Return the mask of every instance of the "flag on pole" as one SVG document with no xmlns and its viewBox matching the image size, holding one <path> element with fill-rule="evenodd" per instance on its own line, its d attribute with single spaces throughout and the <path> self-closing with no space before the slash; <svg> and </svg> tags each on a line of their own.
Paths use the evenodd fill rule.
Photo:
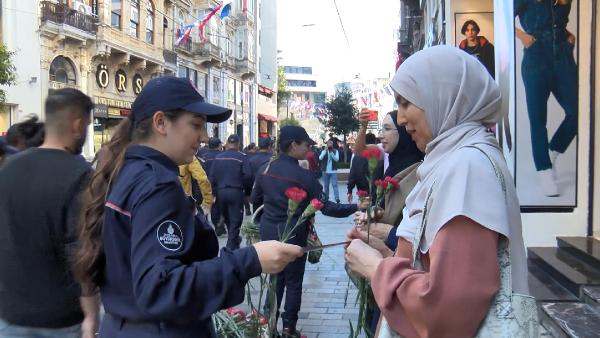
<svg viewBox="0 0 600 338">
<path fill-rule="evenodd" d="M 191 31 L 194 26 L 194 24 L 190 24 L 185 26 L 180 29 L 177 30 L 177 39 L 178 37 L 176 44 L 179 45 L 183 42 L 184 43 L 186 43 L 188 38 L 190 37 Z"/>
<path fill-rule="evenodd" d="M 221 12 L 220 14 L 220 18 L 223 19 L 228 16 L 230 15 L 231 7 L 232 7 L 231 0 L 224 0 L 222 6 Z"/>
<path fill-rule="evenodd" d="M 245 14 L 247 11 L 247 0 L 242 0 L 242 12 Z"/>
<path fill-rule="evenodd" d="M 204 35 L 203 31 L 206 25 L 211 18 L 222 8 L 223 4 L 220 4 L 210 12 L 209 13 L 202 21 L 199 25 L 198 30 L 199 30 L 199 34 L 203 42 L 206 41 L 206 37 Z"/>
</svg>

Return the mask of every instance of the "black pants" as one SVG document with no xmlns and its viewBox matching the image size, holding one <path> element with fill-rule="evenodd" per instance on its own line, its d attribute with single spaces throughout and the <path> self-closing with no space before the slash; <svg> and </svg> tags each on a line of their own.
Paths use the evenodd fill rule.
<svg viewBox="0 0 600 338">
<path fill-rule="evenodd" d="M 277 275 L 277 300 L 278 308 L 282 301 L 285 290 L 286 299 L 282 319 L 286 321 L 297 321 L 299 312 L 301 307 L 303 277 L 304 277 L 307 254 L 305 254 L 288 265 L 282 272 Z"/>
<path fill-rule="evenodd" d="M 230 188 L 223 188 L 217 190 L 216 203 L 223 216 L 228 232 L 227 248 L 234 250 L 239 248 L 240 246 L 241 239 L 239 235 L 241 226 L 243 219 L 243 199 L 244 195 L 242 189 Z"/>
<path fill-rule="evenodd" d="M 217 203 L 215 202 L 211 207 L 210 213 L 211 215 L 211 220 L 213 224 L 213 225 L 216 228 L 221 220 L 221 212 L 219 208 Z"/>
<path fill-rule="evenodd" d="M 286 266 L 284 270 L 277 275 L 277 306 L 278 310 L 283 298 L 284 290 L 285 292 L 285 301 L 284 312 L 281 316 L 284 321 L 297 321 L 301 305 L 303 277 L 304 277 L 307 254 L 305 254 Z M 283 233 L 285 226 L 285 222 L 278 226 L 268 222 L 261 222 L 260 230 L 261 240 L 279 240 L 279 233 Z M 301 246 L 306 246 L 307 240 L 307 231 L 306 226 L 301 226 L 295 230 L 295 234 L 291 239 L 286 242 Z M 290 224 L 295 224 L 295 219 Z"/>
</svg>

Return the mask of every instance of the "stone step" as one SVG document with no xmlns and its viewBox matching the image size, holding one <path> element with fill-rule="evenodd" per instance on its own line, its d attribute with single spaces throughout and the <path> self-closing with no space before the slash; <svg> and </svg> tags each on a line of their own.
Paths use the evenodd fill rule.
<svg viewBox="0 0 600 338">
<path fill-rule="evenodd" d="M 527 249 L 530 262 L 536 264 L 569 291 L 578 297 L 581 297 L 581 287 L 588 285 L 600 285 L 600 271 L 573 256 L 566 251 L 555 247 L 531 247 Z"/>
<path fill-rule="evenodd" d="M 600 314 L 600 287 L 596 286 L 587 286 L 582 288 L 583 292 L 582 297 L 583 297 L 583 301 L 588 304 L 599 314 Z"/>
<path fill-rule="evenodd" d="M 557 302 L 568 301 L 575 302 L 579 300 L 576 296 L 565 288 L 537 265 L 530 260 L 528 263 L 529 274 L 528 278 L 530 294 L 535 297 L 537 302 Z"/>
<path fill-rule="evenodd" d="M 600 240 L 590 237 L 557 237 L 558 246 L 562 249 L 567 251 L 574 256 L 590 265 L 600 268 Z"/>
<path fill-rule="evenodd" d="M 568 337 L 571 338 L 597 338 L 600 334 L 600 315 L 593 310 L 589 305 L 579 302 L 563 302 L 559 303 L 541 303 L 540 319 L 541 323 L 550 333 L 553 337 L 558 338 Z"/>
</svg>

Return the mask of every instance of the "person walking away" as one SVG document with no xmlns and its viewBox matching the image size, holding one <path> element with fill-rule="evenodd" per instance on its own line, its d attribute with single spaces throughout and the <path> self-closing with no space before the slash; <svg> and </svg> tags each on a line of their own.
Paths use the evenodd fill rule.
<svg viewBox="0 0 600 338">
<path fill-rule="evenodd" d="M 85 209 L 75 269 L 79 278 L 93 290 L 99 289 L 106 313 L 100 327 L 99 338 L 183 338 L 198 337 L 217 338 L 211 316 L 219 310 L 239 304 L 244 300 L 245 284 L 262 273 L 277 273 L 288 263 L 303 255 L 302 249 L 296 246 L 275 242 L 262 242 L 234 251 L 224 248 L 219 254 L 217 238 L 204 216 L 196 210 L 192 200 L 185 195 L 178 178 L 178 165 L 191 162 L 201 142 L 207 139 L 206 122 L 219 123 L 228 120 L 231 110 L 204 102 L 204 99 L 187 79 L 165 76 L 149 80 L 132 105 L 131 114 L 120 122 L 107 146 L 107 156 L 98 165 L 98 169 L 85 193 Z"/>
<path fill-rule="evenodd" d="M 221 140 L 217 137 L 211 137 L 208 142 L 208 146 L 209 150 L 201 156 L 202 161 L 201 163 L 209 179 L 213 193 L 213 201 L 210 213 L 210 218 L 215 230 L 218 237 L 226 233 L 226 231 L 222 214 L 217 205 L 214 192 L 216 187 L 215 188 L 214 182 L 210 181 L 210 173 L 212 165 L 216 156 L 222 152 L 222 144 Z"/>
<path fill-rule="evenodd" d="M 90 98 L 76 89 L 66 88 L 50 92 L 45 102 L 45 141 L 39 148 L 31 148 L 12 156 L 0 169 L 0 337 L 30 337 L 93 338 L 98 324 L 98 301 L 94 294 L 82 292 L 71 270 L 74 251 L 77 245 L 78 224 L 81 211 L 81 194 L 90 179 L 91 167 L 80 156 L 90 122 L 93 104 Z"/>
<path fill-rule="evenodd" d="M 273 156 L 272 149 L 272 142 L 271 138 L 267 136 L 267 137 L 260 138 L 258 142 L 259 150 L 255 155 L 250 158 L 250 165 L 252 176 L 252 180 L 253 185 L 258 174 L 261 167 L 262 167 L 271 160 Z M 255 212 L 260 206 L 260 205 L 253 204 L 252 207 Z"/>
<path fill-rule="evenodd" d="M 191 163 L 179 166 L 179 176 L 183 189 L 187 196 L 192 196 L 200 206 L 205 215 L 209 215 L 213 202 L 212 187 L 205 172 L 198 159 L 194 156 Z M 196 183 L 199 189 L 200 196 L 193 196 L 194 187 L 193 187 Z M 202 201 L 198 201 L 200 197 Z"/>
<path fill-rule="evenodd" d="M 216 202 L 223 215 L 228 234 L 227 248 L 232 249 L 238 249 L 241 241 L 239 234 L 243 218 L 243 203 L 245 190 L 251 189 L 252 184 L 251 180 L 252 178 L 251 171 L 247 155 L 239 151 L 239 138 L 237 134 L 233 134 L 228 137 L 226 145 L 226 150 L 222 153 L 216 156 L 211 168 L 210 180 L 215 187 Z"/>
<path fill-rule="evenodd" d="M 338 150 L 334 148 L 334 141 L 327 141 L 327 148 L 322 151 L 319 157 L 321 163 L 321 167 L 324 168 L 323 176 L 324 182 L 324 192 L 325 196 L 329 199 L 329 188 L 330 182 L 333 189 L 334 196 L 337 203 L 340 203 L 337 176 L 337 164 L 339 160 L 339 154 Z"/>
</svg>

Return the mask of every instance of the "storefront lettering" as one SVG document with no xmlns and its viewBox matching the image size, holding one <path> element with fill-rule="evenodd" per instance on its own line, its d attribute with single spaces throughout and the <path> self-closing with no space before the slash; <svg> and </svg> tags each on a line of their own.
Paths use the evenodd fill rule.
<svg viewBox="0 0 600 338">
<path fill-rule="evenodd" d="M 135 95 L 139 95 L 143 87 L 143 79 L 141 75 L 139 74 L 135 74 L 133 78 L 133 90 L 135 94 Z"/>
<path fill-rule="evenodd" d="M 111 107 L 122 108 L 127 109 L 131 109 L 131 107 L 132 103 L 127 101 L 113 99 L 101 97 L 96 96 L 95 98 L 94 96 L 94 103 L 97 104 L 102 104 Z"/>
<path fill-rule="evenodd" d="M 108 67 L 104 64 L 99 64 L 97 68 L 96 75 L 96 79 L 97 83 L 100 88 L 104 88 L 108 87 L 109 81 L 109 76 Z"/>
<path fill-rule="evenodd" d="M 124 92 L 126 91 L 127 83 L 127 76 L 125 72 L 121 69 L 120 69 L 116 72 L 115 77 L 116 89 L 120 92 Z"/>
</svg>

